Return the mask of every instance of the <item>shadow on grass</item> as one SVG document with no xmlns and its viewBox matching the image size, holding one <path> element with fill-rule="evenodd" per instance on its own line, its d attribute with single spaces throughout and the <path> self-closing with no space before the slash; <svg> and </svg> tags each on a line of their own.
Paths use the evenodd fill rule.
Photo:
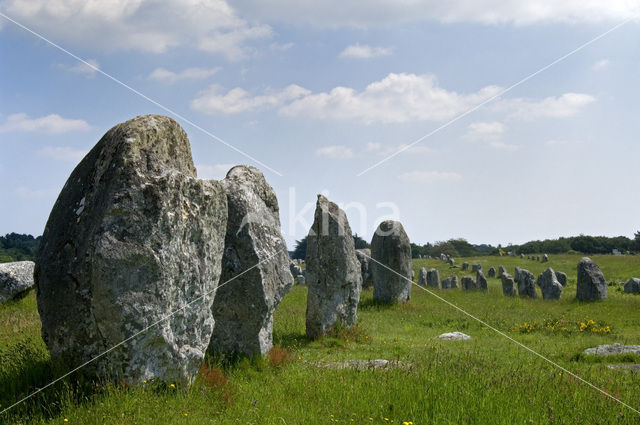
<svg viewBox="0 0 640 425">
<path fill-rule="evenodd" d="M 401 303 L 391 304 L 379 301 L 372 298 L 368 298 L 361 301 L 358 306 L 358 310 L 365 310 L 369 311 L 372 310 L 376 311 L 387 310 L 393 309 L 406 304 L 410 303 L 410 301 L 406 303 Z"/>
</svg>

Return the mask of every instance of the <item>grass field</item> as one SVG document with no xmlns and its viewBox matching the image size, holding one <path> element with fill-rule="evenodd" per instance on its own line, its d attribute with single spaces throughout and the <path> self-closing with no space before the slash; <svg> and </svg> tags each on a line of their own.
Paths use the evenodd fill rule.
<svg viewBox="0 0 640 425">
<path fill-rule="evenodd" d="M 43 424 L 341 424 L 615 424 L 640 423 L 640 414 L 612 400 L 414 285 L 410 303 L 386 307 L 373 302 L 371 289 L 363 292 L 359 312 L 359 326 L 310 343 L 304 336 L 306 287 L 297 286 L 287 295 L 276 312 L 274 331 L 275 349 L 266 358 L 228 362 L 210 357 L 190 390 L 152 383 L 136 388 L 76 382 L 73 375 L 0 416 L 0 423 Z M 485 271 L 491 266 L 505 265 L 512 274 L 516 264 L 537 275 L 550 266 L 569 275 L 569 282 L 559 302 L 502 297 L 500 280 L 489 278 L 489 292 L 435 291 L 442 297 L 635 408 L 640 410 L 640 374 L 608 369 L 607 363 L 640 363 L 640 357 L 628 356 L 604 360 L 581 355 L 582 349 L 607 343 L 640 344 L 640 297 L 621 293 L 621 284 L 631 277 L 640 277 L 640 257 L 592 256 L 611 284 L 607 300 L 594 303 L 575 302 L 577 256 L 556 255 L 546 265 L 525 259 L 488 257 L 455 259 L 482 264 Z M 53 379 L 46 347 L 41 340 L 34 293 L 22 300 L 0 307 L 0 410 Z M 317 367 L 314 363 L 348 359 L 389 359 L 412 364 L 413 368 L 382 371 L 333 370 Z M 421 266 L 439 268 L 441 278 L 463 271 L 448 268 L 441 260 L 413 260 L 416 273 Z M 473 336 L 471 341 L 445 341 L 434 339 L 438 334 L 458 330 Z"/>
</svg>

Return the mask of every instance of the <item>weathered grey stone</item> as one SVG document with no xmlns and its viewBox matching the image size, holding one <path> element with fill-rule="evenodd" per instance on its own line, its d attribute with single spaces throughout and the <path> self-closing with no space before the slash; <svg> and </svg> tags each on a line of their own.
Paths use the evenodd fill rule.
<svg viewBox="0 0 640 425">
<path fill-rule="evenodd" d="M 293 285 L 293 278 L 289 268 L 289 259 L 286 244 L 281 234 L 278 202 L 274 191 L 257 168 L 245 165 L 233 167 L 222 182 L 227 199 L 228 217 L 220 283 L 212 308 L 215 324 L 209 347 L 212 352 L 227 354 L 237 353 L 249 356 L 265 354 L 272 348 L 273 313 L 284 296 Z M 297 277 L 303 273 L 299 265 L 293 265 Z"/>
<path fill-rule="evenodd" d="M 107 350 L 116 347 L 78 371 L 88 376 L 134 384 L 151 379 L 190 384 L 201 364 L 214 327 L 211 307 L 220 276 L 227 220 L 227 200 L 220 181 L 197 180 L 188 139 L 181 127 L 170 118 L 154 115 L 136 117 L 109 130 L 73 171 L 62 190 L 50 214 L 42 239 L 34 273 L 43 338 L 49 349 L 54 366 L 66 371 L 93 359 Z M 150 326 L 148 330 L 127 340 Z"/>
<path fill-rule="evenodd" d="M 362 288 L 368 288 L 373 285 L 373 281 L 372 276 L 370 270 L 370 266 L 371 250 L 367 248 L 365 249 L 356 249 L 356 255 L 361 265 L 362 283 Z"/>
<path fill-rule="evenodd" d="M 562 272 L 557 271 L 555 272 L 556 276 L 556 277 L 559 282 L 563 287 L 567 285 L 567 276 L 566 274 Z"/>
<path fill-rule="evenodd" d="M 469 266 L 469 263 L 467 262 L 463 262 L 462 265 L 461 270 L 465 271 L 468 270 Z"/>
<path fill-rule="evenodd" d="M 520 258 L 524 259 L 525 257 L 525 256 L 522 252 L 520 255 Z"/>
<path fill-rule="evenodd" d="M 450 266 L 453 267 L 455 266 L 455 259 L 451 257 L 448 261 Z"/>
<path fill-rule="evenodd" d="M 593 301 L 607 298 L 608 287 L 603 274 L 598 266 L 588 257 L 584 257 L 579 263 L 577 267 L 577 284 L 576 299 L 583 301 Z"/>
<path fill-rule="evenodd" d="M 404 302 L 409 301 L 412 284 L 410 280 L 412 271 L 410 242 L 400 222 L 388 220 L 380 223 L 372 239 L 371 246 L 372 258 L 378 262 L 372 262 L 371 267 L 374 285 L 374 300 L 387 303 Z"/>
<path fill-rule="evenodd" d="M 637 294 L 640 293 L 640 279 L 638 278 L 631 278 L 625 283 L 624 288 L 624 292 L 627 293 Z"/>
<path fill-rule="evenodd" d="M 302 268 L 296 263 L 298 262 L 291 262 L 289 266 L 290 274 L 294 277 L 296 277 L 302 274 Z"/>
<path fill-rule="evenodd" d="M 537 298 L 537 294 L 536 287 L 535 277 L 532 273 L 525 269 L 520 269 L 520 270 L 517 282 L 518 282 L 518 293 L 520 297 L 524 297 Z"/>
<path fill-rule="evenodd" d="M 552 268 L 548 268 L 541 274 L 538 277 L 537 283 L 540 287 L 543 299 L 548 300 L 555 300 L 560 299 L 563 287 L 557 279 L 554 271 Z"/>
<path fill-rule="evenodd" d="M 520 267 L 516 266 L 514 272 L 513 279 L 514 277 L 514 282 L 519 283 L 519 279 L 520 273 L 522 269 Z"/>
<path fill-rule="evenodd" d="M 421 267 L 418 274 L 418 282 L 417 282 L 419 286 L 427 287 L 428 284 L 427 279 L 427 271 L 425 267 Z"/>
<path fill-rule="evenodd" d="M 352 233 L 345 213 L 335 203 L 328 201 L 323 195 L 318 195 L 314 220 L 307 239 L 306 264 L 306 282 L 308 287 L 306 321 L 306 333 L 308 338 L 315 339 L 331 331 L 337 322 L 349 328 L 357 323 L 357 308 L 360 296 L 362 281 L 361 267 L 356 255 Z"/>
<path fill-rule="evenodd" d="M 503 294 L 505 296 L 511 297 L 516 295 L 516 292 L 514 278 L 507 273 L 506 274 L 506 270 L 502 275 L 501 277 Z"/>
<path fill-rule="evenodd" d="M 547 254 L 545 254 L 542 256 L 542 260 L 540 261 L 544 262 L 548 262 L 549 260 L 549 258 Z"/>
<path fill-rule="evenodd" d="M 439 272 L 437 269 L 433 268 L 427 271 L 427 286 L 431 288 L 438 289 L 440 286 L 440 279 Z"/>
<path fill-rule="evenodd" d="M 451 340 L 470 340 L 471 338 L 470 336 L 465 334 L 461 332 L 456 331 L 454 332 L 446 333 L 442 334 L 437 337 L 438 339 Z"/>
<path fill-rule="evenodd" d="M 490 267 L 490 269 L 488 269 L 488 273 L 487 276 L 491 278 L 495 278 L 496 276 L 496 269 L 494 267 Z"/>
<path fill-rule="evenodd" d="M 592 348 L 588 348 L 583 351 L 584 354 L 590 355 L 605 356 L 625 354 L 640 354 L 640 345 L 623 345 L 616 343 L 609 345 L 600 345 Z"/>
<path fill-rule="evenodd" d="M 472 267 L 472 272 L 477 272 L 478 270 L 482 270 L 482 265 L 478 264 L 473 264 Z"/>
<path fill-rule="evenodd" d="M 25 296 L 34 285 L 34 280 L 33 276 L 34 270 L 34 263 L 30 261 L 21 261 L 17 262 L 0 263 L 0 304 L 10 300 L 16 299 Z"/>
<path fill-rule="evenodd" d="M 458 277 L 456 276 L 446 278 L 441 281 L 442 289 L 457 289 L 459 286 L 458 281 Z"/>
<path fill-rule="evenodd" d="M 540 256 L 536 256 L 536 261 L 541 261 L 541 257 Z"/>
<path fill-rule="evenodd" d="M 298 282 L 298 284 L 302 285 L 306 285 L 306 278 L 303 274 L 296 276 L 296 278 Z"/>
<path fill-rule="evenodd" d="M 461 280 L 461 289 L 466 291 L 480 289 L 477 284 L 476 280 L 472 277 L 470 276 L 463 276 Z"/>
<path fill-rule="evenodd" d="M 487 280 L 482 271 L 483 270 L 478 270 L 476 273 L 476 284 L 479 289 L 486 290 L 488 289 L 488 285 Z"/>
<path fill-rule="evenodd" d="M 498 269 L 498 272 L 497 277 L 501 278 L 503 275 L 503 274 L 507 273 L 507 268 L 506 270 L 505 266 L 500 265 Z"/>
</svg>

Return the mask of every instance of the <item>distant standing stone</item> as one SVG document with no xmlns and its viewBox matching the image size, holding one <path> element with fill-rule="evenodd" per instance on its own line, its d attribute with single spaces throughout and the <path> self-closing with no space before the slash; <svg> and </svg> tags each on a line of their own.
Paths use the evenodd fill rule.
<svg viewBox="0 0 640 425">
<path fill-rule="evenodd" d="M 493 278 L 497 277 L 496 276 L 496 269 L 493 267 L 491 267 L 488 271 L 488 277 Z"/>
<path fill-rule="evenodd" d="M 299 286 L 300 285 L 306 285 L 306 279 L 304 275 L 303 274 L 296 276 Z"/>
<path fill-rule="evenodd" d="M 455 259 L 451 257 L 450 259 L 449 257 L 449 265 L 452 267 L 456 266 L 455 265 Z"/>
<path fill-rule="evenodd" d="M 469 276 L 463 276 L 461 280 L 461 289 L 467 291 L 480 289 L 477 285 L 476 281 L 473 277 Z"/>
<path fill-rule="evenodd" d="M 498 269 L 498 276 L 500 279 L 503 275 L 503 274 L 507 273 L 507 271 L 505 267 L 501 265 L 500 265 Z"/>
<path fill-rule="evenodd" d="M 540 255 L 539 257 L 538 255 L 536 258 L 536 261 L 540 261 L 541 259 Z"/>
<path fill-rule="evenodd" d="M 478 264 L 473 264 L 472 266 L 472 270 L 470 271 L 475 272 L 479 271 L 477 270 L 482 270 L 482 265 Z"/>
<path fill-rule="evenodd" d="M 512 297 L 516 295 L 516 292 L 514 280 L 512 276 L 505 272 L 501 277 L 503 294 L 505 296 Z"/>
<path fill-rule="evenodd" d="M 373 285 L 372 276 L 370 270 L 370 266 L 371 250 L 367 248 L 365 249 L 356 249 L 356 255 L 361 265 L 362 283 L 362 288 L 368 288 Z"/>
<path fill-rule="evenodd" d="M 525 269 L 521 269 L 519 274 L 518 281 L 518 293 L 520 297 L 524 297 L 537 298 L 536 284 L 534 275 Z"/>
<path fill-rule="evenodd" d="M 520 256 L 521 259 L 524 259 L 525 258 L 525 254 L 521 253 Z"/>
<path fill-rule="evenodd" d="M 544 254 L 542 257 L 542 262 L 548 262 L 549 260 L 549 258 L 547 254 Z"/>
<path fill-rule="evenodd" d="M 433 268 L 427 271 L 427 286 L 434 289 L 438 289 L 440 286 L 440 279 L 439 272 L 437 269 Z"/>
<path fill-rule="evenodd" d="M 625 283 L 624 288 L 624 292 L 627 293 L 637 294 L 640 293 L 640 279 L 638 278 L 631 278 Z"/>
<path fill-rule="evenodd" d="M 388 303 L 405 302 L 409 300 L 412 285 L 411 278 L 412 267 L 411 262 L 411 251 L 410 242 L 401 223 L 396 221 L 389 220 L 380 223 L 372 239 L 371 246 L 372 258 L 378 262 L 371 262 L 371 271 L 373 276 L 374 292 L 374 299 L 381 302 Z"/>
<path fill-rule="evenodd" d="M 478 270 L 476 273 L 476 284 L 478 288 L 483 290 L 487 290 L 488 288 L 487 280 L 482 271 L 483 270 Z"/>
<path fill-rule="evenodd" d="M 598 266 L 588 257 L 584 257 L 577 266 L 577 284 L 576 299 L 583 301 L 593 301 L 607 298 L 608 287 L 603 274 Z"/>
<path fill-rule="evenodd" d="M 349 328 L 357 323 L 357 307 L 359 302 L 362 283 L 361 267 L 356 255 L 352 233 L 345 213 L 335 204 L 322 195 L 318 195 L 313 224 L 307 237 L 306 268 L 306 281 L 308 289 L 306 319 L 306 334 L 308 338 L 315 339 L 331 331 L 338 322 Z"/>
<path fill-rule="evenodd" d="M 563 287 L 567 285 L 567 276 L 566 274 L 562 272 L 557 271 L 555 272 L 556 276 L 556 277 L 559 282 Z"/>
<path fill-rule="evenodd" d="M 540 287 L 542 294 L 543 299 L 548 300 L 555 300 L 560 299 L 563 287 L 557 279 L 554 270 L 551 268 L 547 268 L 543 273 L 538 276 L 537 282 Z"/>
<path fill-rule="evenodd" d="M 442 289 L 456 289 L 459 287 L 458 282 L 458 278 L 457 276 L 454 276 L 443 279 L 441 285 L 442 285 Z"/>
<path fill-rule="evenodd" d="M 513 277 L 515 282 L 518 283 L 519 283 L 519 279 L 520 273 L 522 269 L 520 267 L 516 266 L 515 268 Z"/>
<path fill-rule="evenodd" d="M 0 304 L 10 300 L 19 298 L 27 293 L 34 285 L 33 273 L 35 264 L 31 261 L 21 261 L 17 262 L 0 263 Z"/>
<path fill-rule="evenodd" d="M 421 268 L 418 275 L 418 285 L 421 286 L 426 287 L 427 285 L 427 271 L 425 267 L 421 267 Z"/>
<path fill-rule="evenodd" d="M 467 262 L 463 262 L 461 269 L 461 270 L 465 271 L 468 270 L 469 266 L 469 263 Z"/>
</svg>

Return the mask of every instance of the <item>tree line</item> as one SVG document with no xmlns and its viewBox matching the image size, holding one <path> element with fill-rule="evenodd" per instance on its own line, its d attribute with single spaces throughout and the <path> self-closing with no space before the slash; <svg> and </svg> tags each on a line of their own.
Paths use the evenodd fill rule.
<svg viewBox="0 0 640 425">
<path fill-rule="evenodd" d="M 34 261 L 41 240 L 41 236 L 35 237 L 31 235 L 23 234 L 11 233 L 4 236 L 0 236 L 0 263 L 4 262 L 21 261 Z"/>
</svg>

